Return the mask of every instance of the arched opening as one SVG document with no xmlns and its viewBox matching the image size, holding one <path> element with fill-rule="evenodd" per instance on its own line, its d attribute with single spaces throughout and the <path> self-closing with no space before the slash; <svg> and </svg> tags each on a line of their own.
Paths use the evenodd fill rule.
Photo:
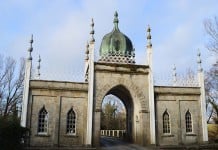
<svg viewBox="0 0 218 150">
<path fill-rule="evenodd" d="M 107 92 L 102 101 L 101 111 L 101 123 L 100 127 L 101 131 L 101 136 L 106 136 L 118 138 L 131 142 L 132 140 L 132 130 L 133 124 L 132 126 L 133 110 L 133 106 L 132 99 L 128 90 L 124 87 L 120 85 L 113 88 Z"/>
<path fill-rule="evenodd" d="M 126 133 L 126 109 L 122 101 L 117 97 L 111 94 L 105 96 L 102 103 L 101 123 L 101 131 L 104 131 L 105 133 L 102 132 L 102 135 L 106 135 L 111 136 L 117 137 L 124 136 Z M 106 130 L 112 130 L 112 136 L 109 132 L 109 135 L 106 133 Z"/>
</svg>

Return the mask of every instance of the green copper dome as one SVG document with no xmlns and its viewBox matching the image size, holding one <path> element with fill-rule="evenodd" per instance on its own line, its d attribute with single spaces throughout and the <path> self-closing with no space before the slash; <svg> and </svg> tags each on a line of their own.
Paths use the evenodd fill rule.
<svg viewBox="0 0 218 150">
<path fill-rule="evenodd" d="M 117 55 L 127 57 L 127 56 L 129 57 L 133 55 L 134 55 L 134 51 L 133 46 L 131 41 L 126 35 L 121 32 L 120 31 L 118 27 L 118 22 L 119 22 L 118 18 L 118 14 L 119 13 L 115 12 L 114 17 L 114 27 L 112 31 L 104 36 L 101 43 L 100 50 L 100 56 L 102 57 L 109 56 L 113 56 Z"/>
</svg>

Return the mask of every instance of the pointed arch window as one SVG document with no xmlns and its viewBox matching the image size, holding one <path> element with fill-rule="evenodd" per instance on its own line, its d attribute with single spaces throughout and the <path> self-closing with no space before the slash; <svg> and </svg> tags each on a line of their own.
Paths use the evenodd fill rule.
<svg viewBox="0 0 218 150">
<path fill-rule="evenodd" d="M 47 133 L 48 131 L 48 113 L 44 106 L 43 107 L 39 112 L 38 117 L 38 133 Z"/>
<path fill-rule="evenodd" d="M 169 115 L 167 111 L 166 110 L 163 114 L 163 133 L 165 134 L 170 133 L 170 120 Z"/>
<path fill-rule="evenodd" d="M 185 115 L 186 127 L 186 132 L 188 133 L 192 132 L 192 122 L 191 113 L 188 111 L 190 110 L 188 110 Z"/>
<path fill-rule="evenodd" d="M 67 134 L 70 134 L 75 135 L 76 133 L 76 115 L 72 107 L 68 112 L 67 115 L 67 123 L 66 130 Z"/>
</svg>

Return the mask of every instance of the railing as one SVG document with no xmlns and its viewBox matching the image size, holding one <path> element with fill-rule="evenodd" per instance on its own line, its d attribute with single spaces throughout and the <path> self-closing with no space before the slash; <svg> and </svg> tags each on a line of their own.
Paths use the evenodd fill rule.
<svg viewBox="0 0 218 150">
<path fill-rule="evenodd" d="M 199 87 L 199 85 L 197 75 L 189 77 L 185 75 L 178 75 L 177 77 L 173 79 L 173 77 L 167 76 L 154 76 L 154 85 L 157 86 L 172 86 L 187 87 Z"/>
<path fill-rule="evenodd" d="M 101 136 L 107 136 L 112 137 L 123 138 L 126 134 L 126 130 L 101 130 Z"/>
<path fill-rule="evenodd" d="M 33 69 L 31 77 L 32 80 L 47 80 L 64 81 L 79 82 L 83 82 L 85 81 L 84 77 L 84 73 L 82 69 L 66 69 L 64 72 L 63 70 L 61 71 L 54 69 L 46 68 L 48 69 L 44 68 L 40 70 L 40 76 L 36 73 L 38 73 L 36 69 Z"/>
</svg>

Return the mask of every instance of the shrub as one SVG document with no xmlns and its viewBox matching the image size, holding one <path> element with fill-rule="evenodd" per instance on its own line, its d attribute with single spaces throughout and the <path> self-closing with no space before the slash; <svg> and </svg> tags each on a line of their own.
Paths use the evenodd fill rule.
<svg viewBox="0 0 218 150">
<path fill-rule="evenodd" d="M 214 142 L 218 143 L 218 124 L 208 124 L 208 134 L 209 140 L 210 142 Z"/>
<path fill-rule="evenodd" d="M 20 126 L 20 123 L 18 118 L 14 116 L 0 116 L 0 141 L 1 149 L 6 150 L 20 150 L 22 149 L 22 145 L 21 140 L 24 136 L 27 130 L 27 129 Z"/>
</svg>

